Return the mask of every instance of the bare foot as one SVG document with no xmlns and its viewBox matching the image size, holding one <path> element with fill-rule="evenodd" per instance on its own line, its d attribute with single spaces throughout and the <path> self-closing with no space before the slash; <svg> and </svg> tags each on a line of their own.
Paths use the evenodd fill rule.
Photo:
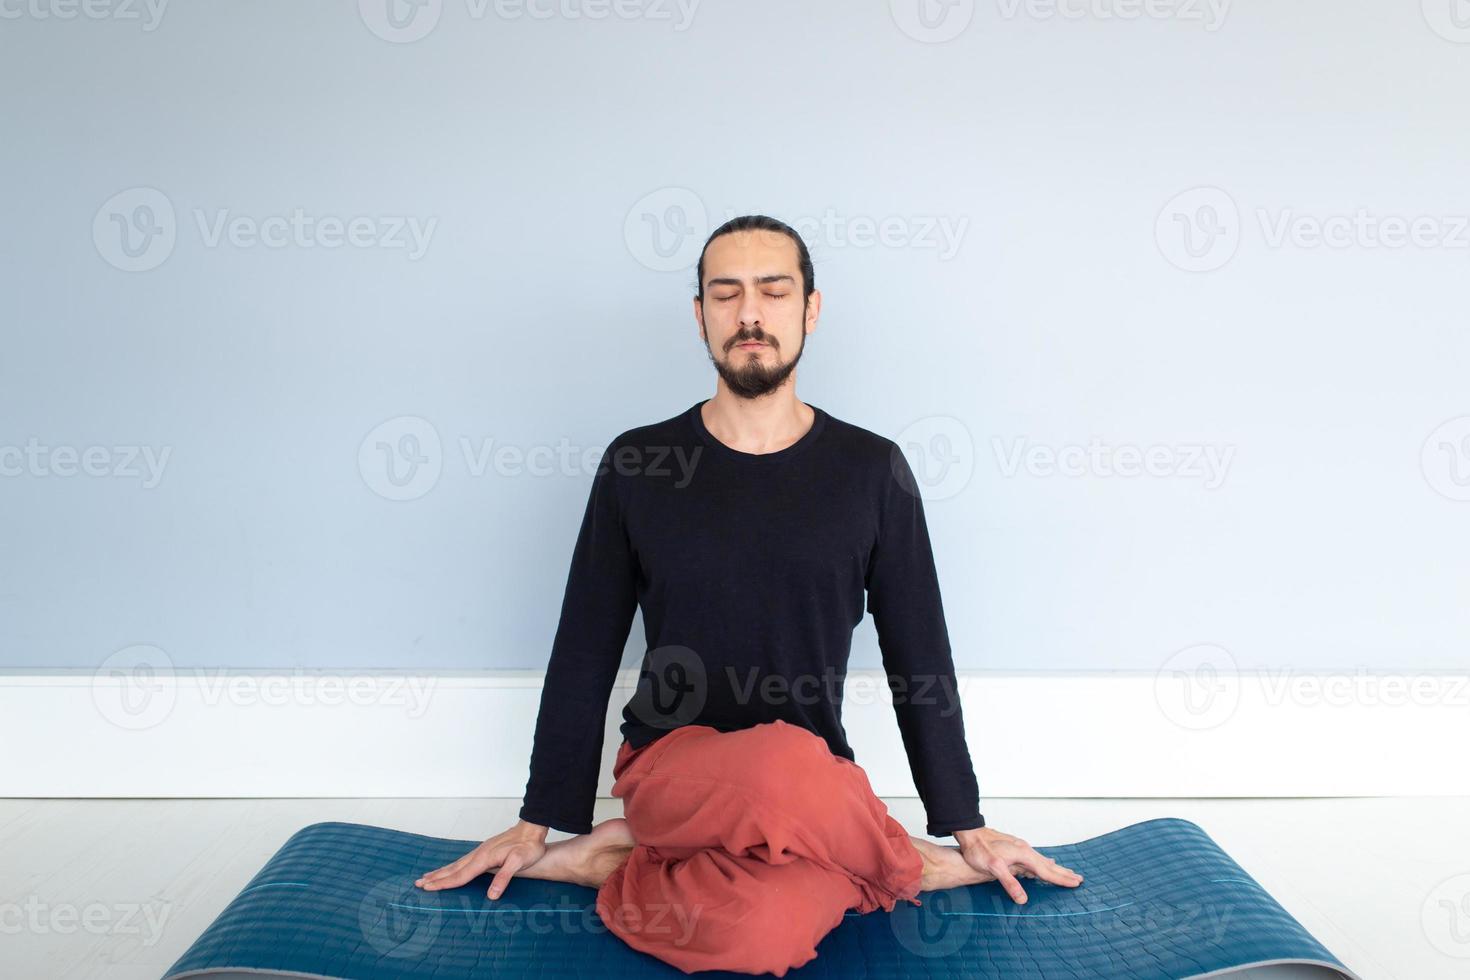
<svg viewBox="0 0 1470 980">
<path fill-rule="evenodd" d="M 613 818 L 596 825 L 590 834 L 580 835 L 548 845 L 545 854 L 533 864 L 516 873 L 521 877 L 566 882 L 597 888 L 626 859 L 636 843 L 625 819 Z"/>
<path fill-rule="evenodd" d="M 923 858 L 924 865 L 920 891 L 932 891 L 995 880 L 992 875 L 975 869 L 965 861 L 958 848 L 936 844 L 930 841 L 910 836 L 911 840 Z"/>
</svg>

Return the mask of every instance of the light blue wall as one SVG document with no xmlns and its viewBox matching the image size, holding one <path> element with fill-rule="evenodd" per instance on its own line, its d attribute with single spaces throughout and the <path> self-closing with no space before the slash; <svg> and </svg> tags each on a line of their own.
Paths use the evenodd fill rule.
<svg viewBox="0 0 1470 980">
<path fill-rule="evenodd" d="M 766 210 L 807 231 L 827 305 L 800 369 L 799 395 L 838 416 L 904 441 L 922 473 L 956 658 L 962 668 L 1154 668 L 1192 644 L 1221 644 L 1242 665 L 1464 666 L 1470 659 L 1470 392 L 1464 291 L 1470 276 L 1464 99 L 1470 80 L 1470 40 L 1445 3 L 1156 1 L 1132 20 L 1128 0 L 1075 0 L 1054 18 L 1040 2 L 959 3 L 927 28 L 908 3 L 717 0 L 555 6 L 432 0 L 396 29 L 373 0 L 217 2 L 68 6 L 67 0 L 0 0 L 0 220 L 0 465 L 0 656 L 6 666 L 92 666 L 131 644 L 156 644 L 179 666 L 538 667 L 546 660 L 591 471 L 577 459 L 545 476 L 472 470 L 463 442 L 597 452 L 619 430 L 675 414 L 714 389 L 688 306 L 693 250 L 726 215 Z M 1379 248 L 1359 229 L 1344 248 L 1272 239 L 1283 216 L 1306 226 L 1356 214 L 1429 220 L 1418 244 Z M 435 483 L 393 488 L 375 449 L 411 435 L 440 470 Z M 296 211 L 323 226 L 278 248 L 212 235 L 222 214 L 246 231 Z M 1107 475 L 1112 452 L 1160 446 L 1154 477 Z M 1048 474 L 1043 455 L 1011 470 L 1012 452 L 1080 452 L 1081 475 Z M 380 243 L 400 218 L 419 223 L 421 253 Z M 124 251 L 118 220 L 163 231 L 135 256 Z M 128 474 L 126 447 L 153 452 L 162 478 Z M 322 246 L 363 216 L 365 245 Z M 870 622 L 857 637 L 857 665 L 878 663 Z M 1195 452 L 1217 454 L 1212 476 L 1190 463 Z"/>
</svg>

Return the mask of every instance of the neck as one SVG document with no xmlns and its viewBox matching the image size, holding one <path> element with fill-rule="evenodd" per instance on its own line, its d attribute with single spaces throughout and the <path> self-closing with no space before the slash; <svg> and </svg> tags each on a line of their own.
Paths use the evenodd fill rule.
<svg viewBox="0 0 1470 980">
<path fill-rule="evenodd" d="M 815 409 L 797 399 L 793 384 L 785 384 L 775 391 L 754 399 L 746 399 L 734 395 L 721 380 L 713 397 L 701 406 L 701 413 L 706 429 L 724 444 L 739 451 L 756 454 L 775 452 L 788 447 L 801 439 L 811 427 L 815 418 Z"/>
</svg>

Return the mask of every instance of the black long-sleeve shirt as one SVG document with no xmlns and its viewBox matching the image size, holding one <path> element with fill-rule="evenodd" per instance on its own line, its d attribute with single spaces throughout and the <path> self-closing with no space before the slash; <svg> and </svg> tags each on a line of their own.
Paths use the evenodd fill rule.
<svg viewBox="0 0 1470 980">
<path fill-rule="evenodd" d="M 919 491 L 908 463 L 894 441 L 831 416 L 814 405 L 814 424 L 798 442 L 774 453 L 752 454 L 733 450 L 707 432 L 698 404 L 669 419 L 623 432 L 607 447 L 595 476 L 573 556 L 541 699 L 521 819 L 571 833 L 590 833 L 608 703 L 635 608 L 642 607 L 647 645 L 637 690 L 623 708 L 622 734 L 635 748 L 685 723 L 732 731 L 781 718 L 823 736 L 833 754 L 854 759 L 841 722 L 841 699 L 853 631 L 867 610 L 873 616 L 903 743 L 932 836 L 985 825 L 967 744 L 938 582 Z"/>
</svg>

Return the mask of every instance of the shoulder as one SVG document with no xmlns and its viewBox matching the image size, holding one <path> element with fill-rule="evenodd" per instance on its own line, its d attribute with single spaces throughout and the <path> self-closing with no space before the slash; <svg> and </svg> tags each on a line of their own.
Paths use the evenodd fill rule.
<svg viewBox="0 0 1470 980">
<path fill-rule="evenodd" d="M 835 447 L 857 462 L 867 464 L 882 470 L 888 470 L 893 466 L 895 456 L 902 458 L 901 448 L 893 439 L 874 431 L 827 413 L 826 429 Z"/>
<path fill-rule="evenodd" d="M 919 496 L 918 482 L 901 445 L 892 438 L 829 414 L 827 424 L 833 436 L 833 448 L 851 462 L 852 469 L 866 475 L 865 485 L 880 498 L 910 499 Z"/>
<path fill-rule="evenodd" d="M 600 480 L 611 481 L 621 485 L 658 483 L 661 479 L 685 471 L 697 440 L 687 409 L 667 418 L 622 430 L 604 448 L 597 463 L 596 477 Z M 630 477 L 647 477 L 635 481 Z"/>
<path fill-rule="evenodd" d="M 613 437 L 607 447 L 607 453 L 632 450 L 647 451 L 689 444 L 693 436 L 687 417 L 690 409 L 686 409 L 668 418 L 623 430 Z"/>
</svg>

